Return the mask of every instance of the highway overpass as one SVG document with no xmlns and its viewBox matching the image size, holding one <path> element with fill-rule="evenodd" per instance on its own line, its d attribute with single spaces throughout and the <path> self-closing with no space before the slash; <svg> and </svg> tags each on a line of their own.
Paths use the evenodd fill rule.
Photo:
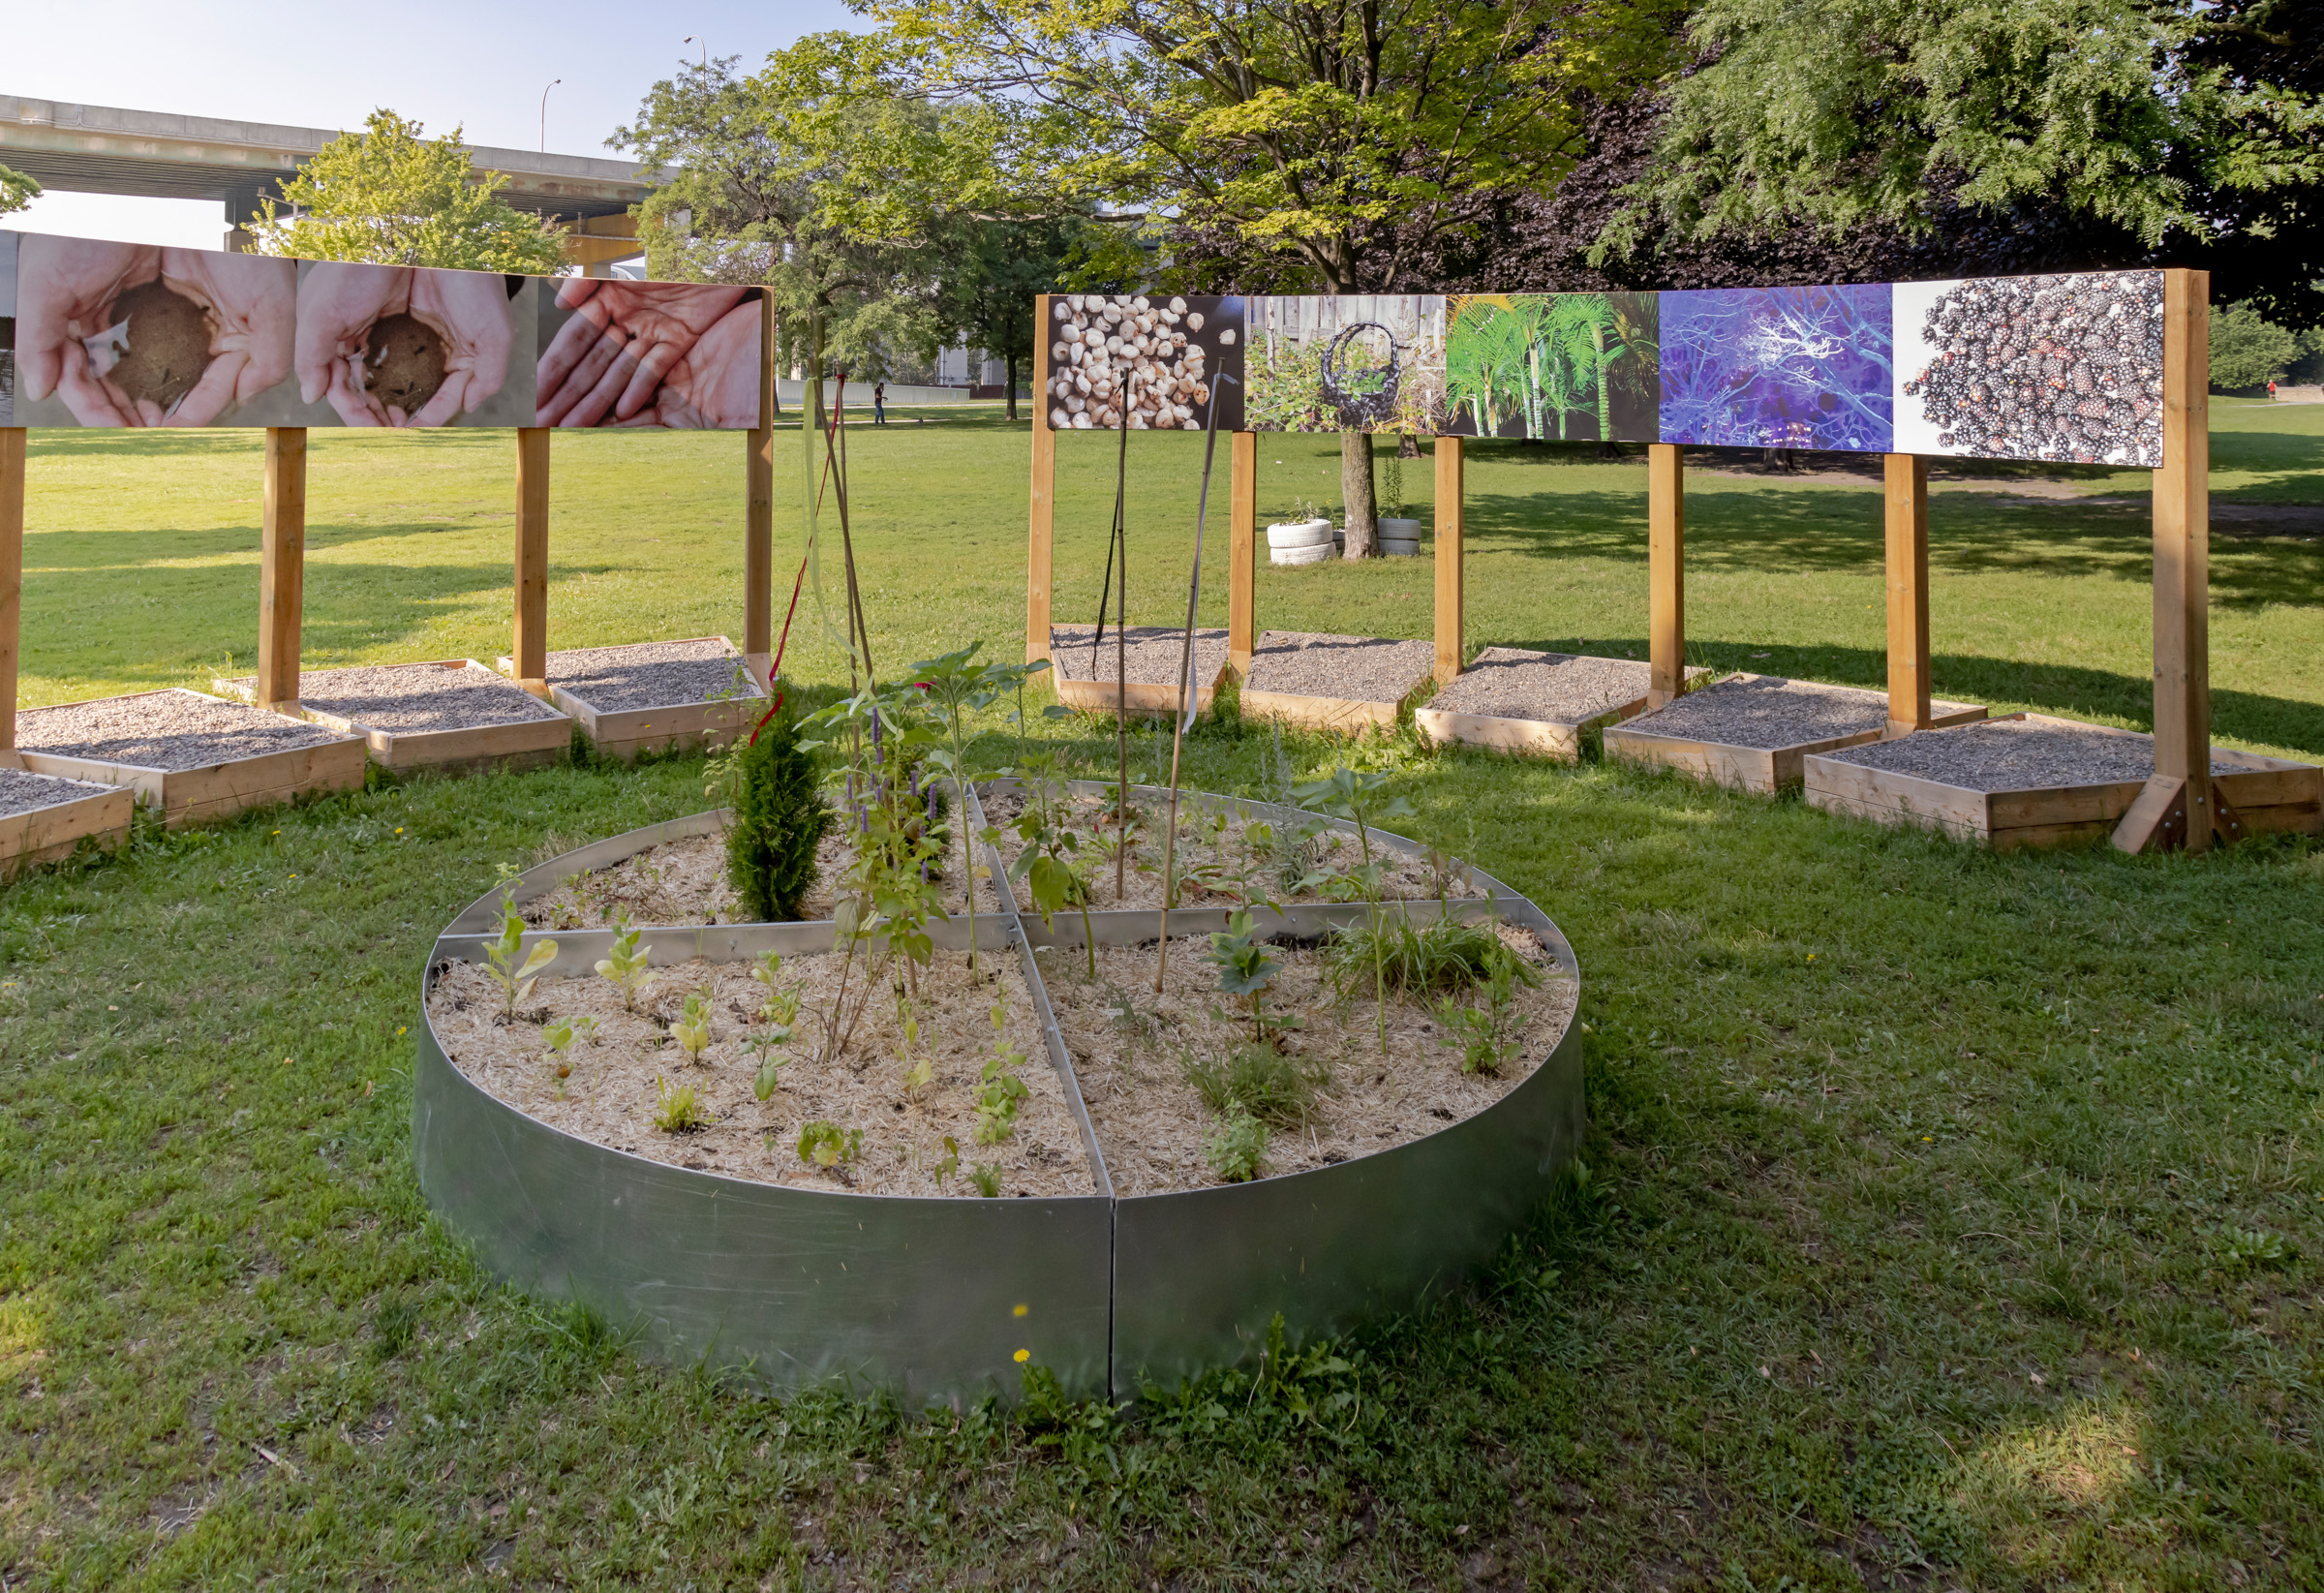
<svg viewBox="0 0 2324 1593">
<path fill-rule="evenodd" d="M 226 205 L 226 248 L 242 248 L 249 239 L 241 225 L 256 214 L 260 198 L 280 199 L 282 182 L 339 132 L 0 95 L 0 163 L 26 173 L 50 190 L 216 200 Z M 475 146 L 471 153 L 477 168 L 501 171 L 510 180 L 501 194 L 512 206 L 555 218 L 569 229 L 568 257 L 595 275 L 605 274 L 608 262 L 639 254 L 628 207 L 642 199 L 650 187 L 644 168 L 626 161 Z"/>
</svg>

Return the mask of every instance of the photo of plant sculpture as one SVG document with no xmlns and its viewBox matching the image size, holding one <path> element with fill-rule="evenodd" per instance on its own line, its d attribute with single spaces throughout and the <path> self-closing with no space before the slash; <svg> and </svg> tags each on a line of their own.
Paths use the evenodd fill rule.
<svg viewBox="0 0 2324 1593">
<path fill-rule="evenodd" d="M 1882 285 L 1662 292 L 1661 296 L 1661 442 L 1762 448 L 1806 448 L 1886 453 L 1893 445 L 1890 287 Z"/>
<path fill-rule="evenodd" d="M 1445 399 L 1445 299 L 1434 295 L 1313 295 L 1297 297 L 1252 297 L 1248 302 L 1249 348 L 1246 357 L 1245 425 L 1250 431 L 1430 433 Z"/>
<path fill-rule="evenodd" d="M 2125 272 L 1902 284 L 1893 289 L 1897 336 L 1895 449 L 1916 453 L 2158 467 L 2162 464 L 2162 278 L 2160 272 Z"/>
<path fill-rule="evenodd" d="M 1659 441 L 1659 295 L 1648 293 L 1605 293 L 1478 295 L 1453 299 L 1446 341 L 1446 402 L 1428 429 L 1451 435 L 1570 441 Z"/>
</svg>

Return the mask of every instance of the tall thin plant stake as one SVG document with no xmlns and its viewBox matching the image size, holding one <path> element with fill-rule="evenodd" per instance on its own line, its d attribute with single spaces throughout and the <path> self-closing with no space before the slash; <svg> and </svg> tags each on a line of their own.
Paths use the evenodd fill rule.
<svg viewBox="0 0 2324 1593">
<path fill-rule="evenodd" d="M 1101 603 L 1097 626 L 1091 641 L 1091 669 L 1093 677 L 1106 625 L 1108 601 L 1116 578 L 1119 582 L 1119 598 L 1115 618 L 1117 661 L 1117 745 L 1118 780 L 1115 819 L 1120 836 L 1127 835 L 1126 639 L 1126 442 L 1134 377 L 1124 383 L 1120 411 L 1122 417 L 1118 430 L 1116 496 L 1109 537 L 1108 564 L 1101 584 Z M 1116 902 L 1123 900 L 1126 877 L 1126 845 L 1116 850 Z"/>
<path fill-rule="evenodd" d="M 1167 965 L 1168 914 L 1175 902 L 1175 839 L 1179 790 L 1179 768 L 1183 735 L 1195 717 L 1195 698 L 1191 688 L 1192 653 L 1201 577 L 1201 562 L 1208 499 L 1214 455 L 1219 387 L 1235 379 L 1221 372 L 1214 378 L 1206 429 L 1205 470 L 1198 506 L 1197 534 L 1189 588 L 1189 598 L 1179 672 L 1180 711 L 1175 716 L 1170 779 L 1169 817 L 1166 829 L 1163 878 L 1163 904 L 1160 917 L 1155 992 L 1161 993 Z"/>
</svg>

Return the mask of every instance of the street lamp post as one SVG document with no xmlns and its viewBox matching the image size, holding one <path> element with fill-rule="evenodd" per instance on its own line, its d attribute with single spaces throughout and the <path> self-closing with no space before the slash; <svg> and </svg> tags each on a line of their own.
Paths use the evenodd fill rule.
<svg viewBox="0 0 2324 1593">
<path fill-rule="evenodd" d="M 545 106 L 550 89 L 561 84 L 563 78 L 554 79 L 544 87 L 540 104 L 540 150 L 545 154 Z"/>
</svg>

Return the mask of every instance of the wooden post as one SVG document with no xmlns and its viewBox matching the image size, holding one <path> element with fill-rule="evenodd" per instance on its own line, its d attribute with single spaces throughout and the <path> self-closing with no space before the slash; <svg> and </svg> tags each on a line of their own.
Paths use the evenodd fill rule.
<svg viewBox="0 0 2324 1593">
<path fill-rule="evenodd" d="M 1464 444 L 1459 437 L 1439 437 L 1433 442 L 1434 478 L 1434 592 L 1435 677 L 1440 686 L 1450 684 L 1464 667 L 1464 589 L 1463 572 L 1464 508 Z"/>
<path fill-rule="evenodd" d="M 747 514 L 744 558 L 744 650 L 748 666 L 762 687 L 771 691 L 773 570 L 774 424 L 777 397 L 772 294 L 760 291 L 760 365 L 758 424 L 747 434 Z"/>
<path fill-rule="evenodd" d="M 1931 712 L 1927 519 L 1927 460 L 1922 456 L 1891 453 L 1884 458 L 1886 630 L 1887 651 L 1888 736 L 1893 737 L 1931 727 Z"/>
<path fill-rule="evenodd" d="M 1660 707 L 1685 690 L 1683 448 L 1678 444 L 1657 444 L 1649 445 L 1649 583 L 1650 705 Z"/>
<path fill-rule="evenodd" d="M 546 597 L 548 543 L 550 428 L 518 428 L 517 433 L 517 505 L 514 549 L 514 606 L 511 660 L 518 683 L 538 695 L 546 696 Z"/>
<path fill-rule="evenodd" d="M 267 427 L 262 512 L 260 632 L 256 697 L 260 706 L 296 708 L 299 695 L 305 511 L 307 433 L 304 427 Z"/>
<path fill-rule="evenodd" d="M 1247 675 L 1256 643 L 1255 600 L 1256 538 L 1256 434 L 1242 431 L 1231 434 L 1230 477 L 1229 661 L 1238 681 Z"/>
<path fill-rule="evenodd" d="M 26 428 L 0 426 L 0 767 L 14 753 L 17 682 L 19 674 L 26 455 Z"/>
<path fill-rule="evenodd" d="M 2209 850 L 2217 815 L 2211 784 L 2208 616 L 2208 272 L 2173 268 L 2164 272 L 2163 459 L 2154 477 L 2154 722 L 2156 777 L 2185 781 L 2187 851 Z"/>
<path fill-rule="evenodd" d="M 1050 659 L 1051 610 L 1054 560 L 1054 514 L 1055 438 L 1048 423 L 1053 400 L 1049 390 L 1051 343 L 1055 333 L 1053 295 L 1036 295 L 1032 373 L 1033 397 L 1028 549 L 1027 625 L 1025 654 L 1027 663 Z"/>
</svg>

